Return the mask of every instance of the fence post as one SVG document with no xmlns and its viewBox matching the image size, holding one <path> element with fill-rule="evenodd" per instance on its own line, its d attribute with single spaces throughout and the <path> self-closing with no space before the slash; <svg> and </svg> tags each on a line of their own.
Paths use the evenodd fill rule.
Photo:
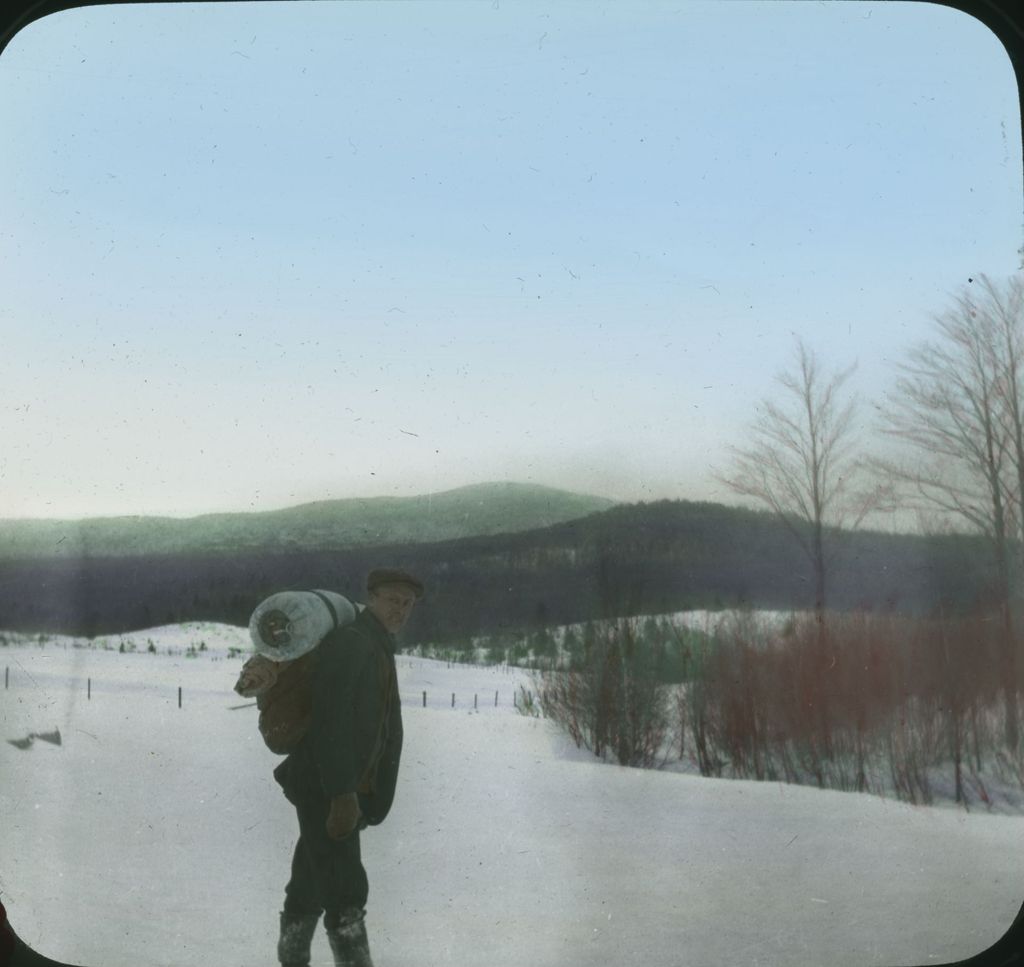
<svg viewBox="0 0 1024 967">
<path fill-rule="evenodd" d="M 5 666 L 5 689 L 9 688 L 9 666 Z"/>
<path fill-rule="evenodd" d="M 91 678 L 87 678 L 87 699 L 91 699 Z"/>
<path fill-rule="evenodd" d="M 454 708 L 455 706 L 455 693 L 452 693 L 452 700 L 451 707 Z"/>
<path fill-rule="evenodd" d="M 179 710 L 182 706 L 182 689 L 180 685 L 178 688 L 178 704 Z"/>
<path fill-rule="evenodd" d="M 499 706 L 498 705 L 498 698 L 499 694 L 497 690 L 495 693 L 495 707 Z"/>
<path fill-rule="evenodd" d="M 427 706 L 427 695 L 426 691 L 423 691 L 422 696 L 423 707 L 426 708 Z"/>
<path fill-rule="evenodd" d="M 477 709 L 477 694 L 474 694 L 474 709 Z"/>
</svg>

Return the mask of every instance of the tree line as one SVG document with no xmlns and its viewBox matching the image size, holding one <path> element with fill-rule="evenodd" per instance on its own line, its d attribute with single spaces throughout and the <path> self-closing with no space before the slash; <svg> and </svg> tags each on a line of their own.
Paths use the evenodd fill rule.
<svg viewBox="0 0 1024 967">
<path fill-rule="evenodd" d="M 811 609 L 815 601 L 813 574 L 796 538 L 770 513 L 709 503 L 663 501 L 618 507 L 574 521 L 532 531 L 430 544 L 406 544 L 333 551 L 44 559 L 0 561 L 0 628 L 93 636 L 200 619 L 245 625 L 259 601 L 284 589 L 327 588 L 361 601 L 365 573 L 381 563 L 398 562 L 423 576 L 429 591 L 404 634 L 408 642 L 454 642 L 474 635 L 529 633 L 537 629 L 598 619 L 706 608 Z M 831 602 L 837 608 L 920 614 L 941 607 L 964 612 L 991 595 L 992 579 L 984 540 L 964 535 L 901 535 L 864 531 L 842 535 L 848 552 L 832 575 Z"/>
</svg>

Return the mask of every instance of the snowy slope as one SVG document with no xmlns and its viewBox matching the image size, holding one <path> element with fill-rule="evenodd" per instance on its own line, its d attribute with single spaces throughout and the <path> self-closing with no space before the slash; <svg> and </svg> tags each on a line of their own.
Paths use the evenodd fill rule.
<svg viewBox="0 0 1024 967">
<path fill-rule="evenodd" d="M 1024 818 L 911 807 L 869 796 L 622 769 L 572 754 L 546 721 L 520 717 L 511 706 L 516 673 L 399 657 L 407 744 L 396 805 L 386 825 L 363 835 L 371 886 L 368 922 L 377 967 L 650 964 L 878 964 L 948 962 L 973 954 L 999 938 L 1024 898 Z M 63 745 L 36 740 L 26 751 L 0 741 L 0 805 L 6 833 L 0 858 L 0 890 L 14 927 L 36 950 L 74 964 L 238 966 L 275 963 L 276 921 L 296 830 L 293 813 L 269 775 L 277 759 L 263 747 L 255 728 L 255 711 L 230 690 L 242 658 L 226 658 L 226 648 L 245 644 L 245 630 L 195 626 L 133 635 L 159 644 L 157 655 L 75 648 L 70 640 L 0 648 L 11 682 L 0 698 L 0 739 L 15 739 L 59 727 Z M 330 963 L 325 939 L 317 934 L 314 963 Z M 208 650 L 193 659 L 183 654 L 196 634 Z"/>
</svg>

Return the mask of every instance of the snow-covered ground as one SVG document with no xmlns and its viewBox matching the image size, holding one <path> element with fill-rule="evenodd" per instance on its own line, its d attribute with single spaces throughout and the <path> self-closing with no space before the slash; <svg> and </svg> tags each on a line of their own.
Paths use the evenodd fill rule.
<svg viewBox="0 0 1024 967">
<path fill-rule="evenodd" d="M 1024 900 L 1024 817 L 913 807 L 872 796 L 624 769 L 588 760 L 543 720 L 519 716 L 511 704 L 518 672 L 399 657 L 407 742 L 395 808 L 386 824 L 363 835 L 364 855 L 371 881 L 368 926 L 377 967 L 568 965 L 860 965 L 947 963 L 978 952 L 1001 936 Z M 0 740 L 18 740 L 60 729 L 61 746 L 37 738 L 25 749 L 0 741 L 0 813 L 3 817 L 0 893 L 16 931 L 36 950 L 69 963 L 238 967 L 275 963 L 276 924 L 296 831 L 295 816 L 269 774 L 276 761 L 257 734 L 255 709 L 231 691 L 242 657 L 228 657 L 228 648 L 248 648 L 245 629 L 190 624 L 124 636 L 137 652 L 119 653 L 120 635 L 87 649 L 55 637 L 40 646 L 10 634 L 0 656 L 8 685 L 0 697 Z M 318 932 L 313 963 L 330 964 L 328 945 Z"/>
<path fill-rule="evenodd" d="M 723 626 L 727 627 L 732 622 L 747 620 L 755 620 L 759 626 L 765 629 L 778 629 L 791 620 L 806 617 L 813 613 L 805 611 L 783 610 L 764 610 L 752 611 L 744 609 L 693 609 L 684 611 L 666 613 L 654 616 L 656 621 L 665 622 L 678 628 L 685 628 L 713 634 Z M 618 623 L 625 620 L 641 627 L 649 619 L 647 615 L 636 618 L 626 619 L 606 619 L 590 622 L 598 627 Z M 581 634 L 587 622 L 581 622 L 560 627 L 559 639 L 570 629 Z"/>
</svg>

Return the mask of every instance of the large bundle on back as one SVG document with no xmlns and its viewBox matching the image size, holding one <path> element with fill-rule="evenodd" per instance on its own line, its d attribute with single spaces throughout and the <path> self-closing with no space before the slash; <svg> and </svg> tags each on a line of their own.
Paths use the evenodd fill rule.
<svg viewBox="0 0 1024 967">
<path fill-rule="evenodd" d="M 354 620 L 357 612 L 355 606 L 341 595 L 330 591 L 282 591 L 261 602 L 251 616 L 249 630 L 256 654 L 246 662 L 234 690 L 246 697 L 256 697 L 259 710 L 259 728 L 267 746 L 275 753 L 286 754 L 293 750 L 307 730 L 312 713 L 310 676 L 317 646 L 329 632 Z"/>
<path fill-rule="evenodd" d="M 345 597 L 332 591 L 314 590 L 310 591 L 286 591 L 272 595 L 257 606 L 250 619 L 249 628 L 251 640 L 257 653 L 275 662 L 294 660 L 310 652 L 330 630 L 352 622 L 356 616 L 356 609 Z"/>
</svg>

